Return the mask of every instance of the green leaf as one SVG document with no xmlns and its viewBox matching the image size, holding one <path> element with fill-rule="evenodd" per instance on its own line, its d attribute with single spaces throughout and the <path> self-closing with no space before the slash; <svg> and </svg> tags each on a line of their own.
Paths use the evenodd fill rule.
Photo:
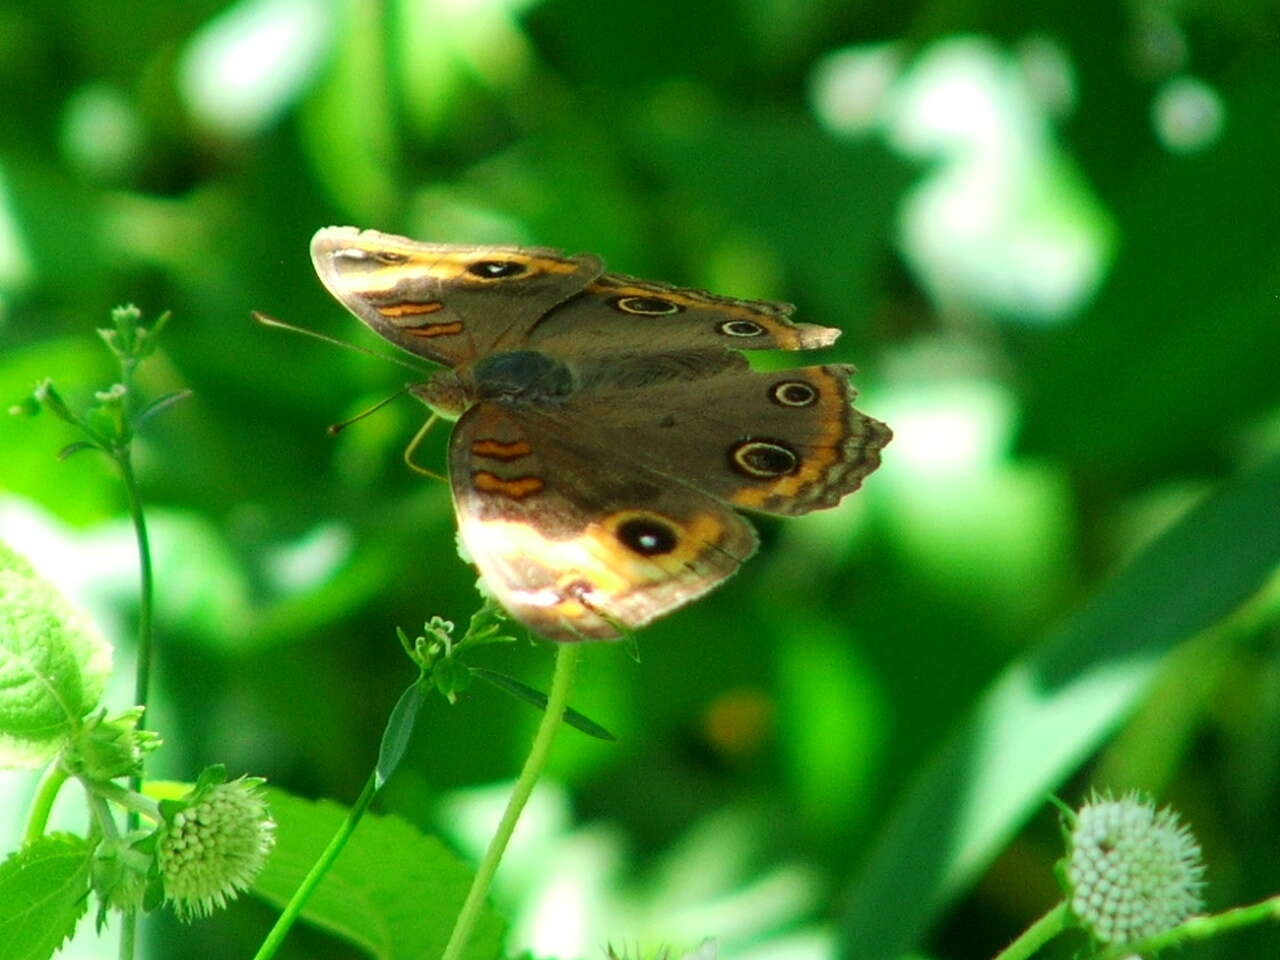
<svg viewBox="0 0 1280 960">
<path fill-rule="evenodd" d="M 87 908 L 92 848 L 86 839 L 68 834 L 51 834 L 34 841 L 8 857 L 0 866 L 0 942 L 5 960 L 42 960 L 49 957 L 74 931 L 76 924 Z"/>
<path fill-rule="evenodd" d="M 906 793 L 852 891 L 842 929 L 843 955 L 872 960 L 896 958 L 915 944 L 943 908 L 976 877 L 1023 822 L 1122 721 L 1158 673 L 1163 657 L 1181 642 L 1220 621 L 1261 588 L 1280 561 L 1280 457 L 1227 484 L 1177 523 L 1120 573 L 1086 606 L 1030 653 L 1006 669 Z"/>
<path fill-rule="evenodd" d="M 101 449 L 97 444 L 87 441 L 77 441 L 64 446 L 57 454 L 57 460 L 65 460 L 79 452 L 90 449 Z"/>
<path fill-rule="evenodd" d="M 149 403 L 136 415 L 135 423 L 140 424 L 152 416 L 177 403 L 190 397 L 193 392 L 189 389 L 184 389 L 166 394 Z"/>
<path fill-rule="evenodd" d="M 417 679 L 403 693 L 391 711 L 381 742 L 375 776 L 375 788 L 380 789 L 387 782 L 402 759 L 412 734 L 423 698 L 422 683 Z"/>
<path fill-rule="evenodd" d="M 227 773 L 225 765 L 220 763 L 215 763 L 204 768 L 198 777 L 192 793 L 199 794 L 227 781 Z"/>
<path fill-rule="evenodd" d="M 344 939 L 379 960 L 413 960 L 441 955 L 471 882 L 472 872 L 435 837 L 426 835 L 400 817 L 368 814 L 301 914 L 305 920 Z M 329 801 L 311 802 L 270 787 L 267 792 L 272 813 L 277 823 L 277 843 L 267 865 L 254 884 L 252 892 L 278 907 L 284 905 L 344 820 L 347 808 Z M 469 960 L 493 960 L 501 954 L 503 923 L 490 909 L 483 910 L 465 957 Z"/>
<path fill-rule="evenodd" d="M 548 699 L 546 695 L 513 678 L 500 673 L 475 666 L 469 668 L 473 674 L 509 694 L 542 710 L 546 709 Z M 616 737 L 605 728 L 579 712 L 570 708 L 566 708 L 563 715 L 564 722 L 584 733 L 595 738 L 616 743 Z"/>
<path fill-rule="evenodd" d="M 36 575 L 27 561 L 0 542 L 0 766 L 36 767 L 44 764 L 64 743 L 82 717 L 96 707 L 111 667 L 111 649 L 85 615 L 74 609 L 53 586 Z"/>
</svg>

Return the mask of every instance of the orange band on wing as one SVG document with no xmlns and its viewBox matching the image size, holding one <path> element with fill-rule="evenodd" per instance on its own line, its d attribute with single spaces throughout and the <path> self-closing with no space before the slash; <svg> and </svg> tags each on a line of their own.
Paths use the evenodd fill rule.
<svg viewBox="0 0 1280 960">
<path fill-rule="evenodd" d="M 531 446 L 525 441 L 521 440 L 506 442 L 490 438 L 483 438 L 473 441 L 471 447 L 472 453 L 476 456 L 504 461 L 512 461 L 527 456 L 531 453 Z"/>
<path fill-rule="evenodd" d="M 475 471 L 471 476 L 476 489 L 482 492 L 499 494 L 518 500 L 542 490 L 545 485 L 540 477 L 531 475 L 505 480 L 492 473 L 485 471 Z"/>
<path fill-rule="evenodd" d="M 443 308 L 443 303 L 439 301 L 431 301 L 419 302 L 406 301 L 378 306 L 376 308 L 381 315 L 388 318 L 396 318 L 429 314 L 437 312 Z"/>
<path fill-rule="evenodd" d="M 406 327 L 400 330 L 405 334 L 412 337 L 430 338 L 438 336 L 456 334 L 462 332 L 463 326 L 462 321 L 452 321 L 454 322 L 433 324 L 419 327 Z"/>
</svg>

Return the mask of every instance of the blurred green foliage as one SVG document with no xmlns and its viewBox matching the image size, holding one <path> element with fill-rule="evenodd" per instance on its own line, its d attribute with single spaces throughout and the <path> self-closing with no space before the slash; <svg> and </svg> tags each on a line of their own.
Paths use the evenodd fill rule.
<svg viewBox="0 0 1280 960">
<path fill-rule="evenodd" d="M 587 650 L 572 703 L 620 737 L 607 745 L 566 730 L 496 894 L 518 953 L 599 956 L 603 942 L 719 939 L 722 957 L 988 956 L 1053 902 L 1057 828 L 1043 795 L 1141 787 L 1178 806 L 1206 846 L 1212 909 L 1279 889 L 1280 683 L 1280 554 L 1280 206 L 1279 55 L 1274 4 L 846 4 L 769 0 L 587 4 L 570 0 L 208 0 L 188 4 L 5 4 L 0 15 L 0 396 L 17 403 L 45 375 L 72 401 L 106 385 L 110 360 L 93 333 L 117 302 L 175 314 L 139 384 L 152 397 L 189 387 L 195 396 L 149 422 L 136 451 L 156 544 L 159 646 L 154 722 L 168 741 L 152 773 L 182 779 L 215 760 L 303 795 L 351 801 L 373 764 L 385 716 L 411 675 L 393 631 L 439 614 L 461 622 L 478 606 L 473 573 L 456 555 L 449 491 L 404 470 L 399 453 L 423 415 L 408 399 L 330 440 L 323 429 L 400 386 L 403 370 L 252 325 L 251 308 L 364 344 L 373 339 L 321 291 L 305 252 L 316 227 L 345 222 L 437 241 L 538 243 L 601 253 L 613 269 L 732 294 L 795 301 L 800 319 L 845 329 L 825 358 L 859 364 L 860 407 L 896 429 L 882 469 L 836 512 L 784 523 L 761 519 L 762 553 L 718 593 L 643 632 L 638 665 L 620 645 Z M 95 611 L 128 661 L 135 574 L 121 491 L 108 465 L 86 454 L 57 463 L 68 430 L 48 417 L 8 420 L 0 431 L 0 535 Z M 452 708 L 434 703 L 380 804 L 474 857 L 493 782 L 515 775 L 536 718 L 530 709 L 478 684 Z M 247 956 L 272 916 L 253 902 L 194 927 L 148 924 L 158 957 Z M 522 644 L 485 650 L 489 665 L 545 689 L 548 650 Z M 1185 949 L 1190 959 L 1275 953 L 1272 929 Z M 351 957 L 354 947 L 300 930 L 289 957 Z M 441 436 L 419 458 L 443 459 Z"/>
</svg>

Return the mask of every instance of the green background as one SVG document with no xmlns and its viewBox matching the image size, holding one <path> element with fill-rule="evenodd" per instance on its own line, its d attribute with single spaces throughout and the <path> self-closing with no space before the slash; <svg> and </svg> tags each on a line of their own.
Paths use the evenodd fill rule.
<svg viewBox="0 0 1280 960">
<path fill-rule="evenodd" d="M 602 254 L 612 269 L 737 296 L 793 301 L 799 319 L 845 330 L 822 360 L 857 363 L 860 408 L 895 428 L 883 468 L 838 510 L 789 522 L 761 519 L 762 553 L 714 595 L 642 632 L 638 665 L 620 645 L 586 649 L 572 704 L 619 736 L 613 745 L 564 731 L 554 751 L 549 792 L 497 898 L 520 948 L 552 876 L 591 957 L 605 944 L 719 941 L 721 957 L 988 957 L 1053 902 L 1060 843 L 1049 791 L 1074 804 L 1091 788 L 1147 790 L 1183 811 L 1208 852 L 1211 909 L 1259 898 L 1280 889 L 1278 595 L 1280 403 L 1280 38 L 1273 4 L 846 4 L 781 1 L 645 2 L 248 2 L 7 4 L 0 16 L 0 401 L 17 402 L 45 375 L 74 403 L 111 383 L 112 365 L 94 332 L 117 302 L 175 315 L 140 383 L 151 396 L 190 387 L 193 397 L 150 422 L 136 445 L 139 473 L 155 529 L 159 616 L 155 722 L 167 741 L 151 772 L 185 780 L 215 760 L 305 796 L 352 800 L 373 762 L 384 717 L 412 675 L 393 632 L 438 614 L 463 623 L 478 604 L 473 571 L 457 558 L 448 489 L 407 472 L 399 457 L 423 412 L 407 398 L 331 440 L 323 429 L 402 386 L 403 369 L 251 323 L 250 309 L 375 348 L 382 346 L 323 292 L 305 253 L 317 227 L 349 223 L 442 242 L 535 243 Z M 0 533 L 104 620 L 122 663 L 113 705 L 126 706 L 135 576 L 121 489 L 101 457 L 54 458 L 71 433 L 50 417 L 7 420 L 0 431 Z M 377 802 L 473 856 L 465 826 L 473 789 L 516 774 L 537 716 L 527 707 L 482 686 L 426 709 L 407 762 Z M 191 928 L 158 919 L 147 928 L 158 957 L 248 956 L 272 915 L 252 900 Z M 550 650 L 525 643 L 486 650 L 478 662 L 546 689 Z M 1195 959 L 1274 953 L 1280 935 L 1269 929 L 1184 951 Z M 355 957 L 353 947 L 302 931 L 289 957 Z M 443 463 L 443 430 L 419 459 Z"/>
</svg>

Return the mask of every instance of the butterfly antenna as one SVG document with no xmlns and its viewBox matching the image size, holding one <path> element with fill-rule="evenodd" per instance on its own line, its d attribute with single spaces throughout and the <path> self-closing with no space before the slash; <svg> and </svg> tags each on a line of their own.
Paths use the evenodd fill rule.
<svg viewBox="0 0 1280 960">
<path fill-rule="evenodd" d="M 406 392 L 413 385 L 406 385 L 392 394 L 350 418 L 330 425 L 325 429 L 329 436 L 335 436 L 343 430 L 377 411 Z"/>
<path fill-rule="evenodd" d="M 285 330 L 310 337 L 334 345 L 358 352 L 383 361 L 394 363 L 411 370 L 420 375 L 424 375 L 425 371 L 413 364 L 396 357 L 386 355 L 352 344 L 313 330 L 290 324 L 257 311 L 251 311 L 252 318 L 261 325 Z"/>
<path fill-rule="evenodd" d="M 414 462 L 413 457 L 421 443 L 429 431 L 440 418 L 437 414 L 433 413 L 418 431 L 404 451 L 404 460 L 407 466 L 415 472 L 447 483 L 446 478 Z"/>
</svg>

